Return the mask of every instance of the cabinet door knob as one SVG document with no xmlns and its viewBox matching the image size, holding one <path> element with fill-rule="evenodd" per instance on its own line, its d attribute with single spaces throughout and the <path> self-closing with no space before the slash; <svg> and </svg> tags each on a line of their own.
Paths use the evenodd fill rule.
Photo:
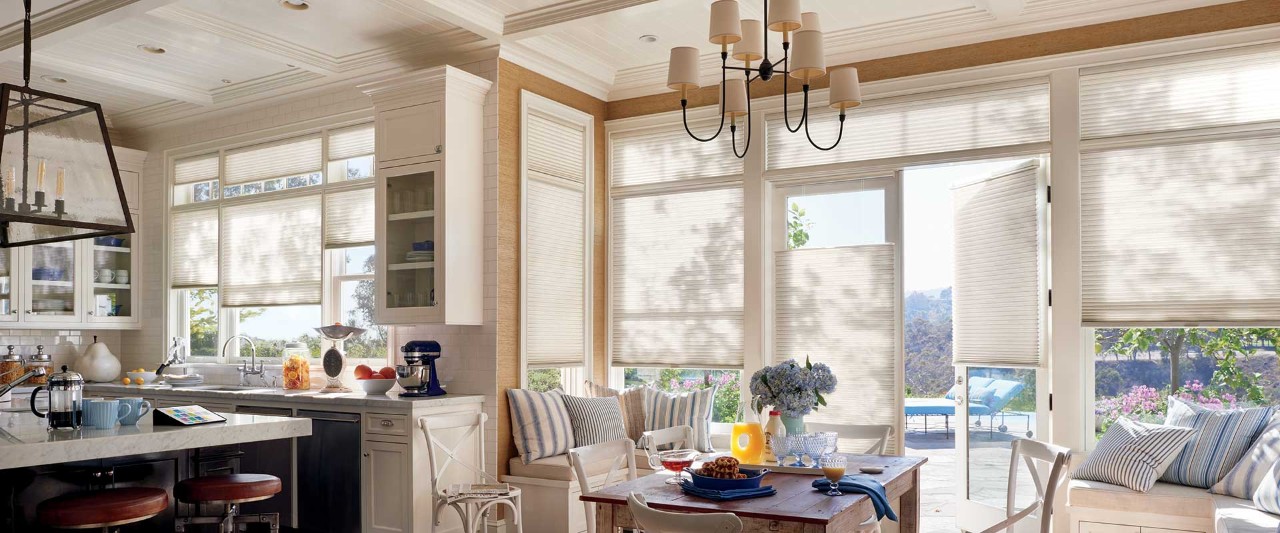
<svg viewBox="0 0 1280 533">
<path fill-rule="evenodd" d="M 370 453 L 366 452 L 365 451 L 362 455 L 362 456 L 367 458 L 370 457 Z"/>
<path fill-rule="evenodd" d="M 27 314 L 31 314 L 34 312 L 31 310 L 26 310 L 25 313 Z"/>
<path fill-rule="evenodd" d="M 94 315 L 94 311 L 87 311 L 88 315 Z"/>
<path fill-rule="evenodd" d="M 440 153 L 442 150 L 442 145 L 437 145 L 435 148 L 435 153 Z"/>
<path fill-rule="evenodd" d="M 383 420 L 379 423 L 384 427 L 392 427 L 395 423 L 390 420 Z"/>
</svg>

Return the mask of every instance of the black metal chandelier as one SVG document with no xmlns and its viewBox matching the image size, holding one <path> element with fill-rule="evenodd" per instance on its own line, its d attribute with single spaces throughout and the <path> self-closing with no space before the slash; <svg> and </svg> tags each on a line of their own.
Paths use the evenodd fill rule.
<svg viewBox="0 0 1280 533">
<path fill-rule="evenodd" d="M 31 0 L 23 0 L 25 12 L 24 28 L 23 86 L 0 82 L 0 123 L 4 126 L 0 139 L 0 169 L 3 173 L 0 208 L 0 248 L 73 240 L 134 232 L 133 226 L 102 110 L 99 104 L 31 88 Z M 47 184 L 53 182 L 52 200 Z M 55 176 L 46 180 L 50 168 Z"/>
<path fill-rule="evenodd" d="M 801 12 L 798 0 L 763 0 L 765 20 L 740 19 L 737 0 L 718 0 L 711 5 L 709 41 L 721 46 L 720 126 L 709 138 L 698 137 L 689 127 L 687 113 L 689 89 L 699 89 L 699 50 L 694 47 L 676 47 L 671 50 L 668 74 L 668 87 L 681 93 L 682 120 L 687 133 L 696 140 L 706 142 L 716 139 L 724 129 L 727 116 L 734 155 L 740 158 L 745 157 L 751 143 L 751 83 L 757 81 L 767 82 L 775 75 L 783 76 L 783 118 L 788 131 L 795 134 L 803 128 L 810 145 L 825 152 L 836 147 L 842 138 L 847 109 L 860 105 L 861 97 L 856 68 L 845 66 L 827 71 L 823 54 L 822 33 L 817 13 Z M 809 132 L 809 94 L 811 82 L 824 76 L 829 76 L 829 107 L 839 110 L 839 130 L 836 140 L 829 147 L 816 144 Z M 792 127 L 787 102 L 788 78 L 796 78 L 802 84 L 803 108 L 799 121 Z M 775 64 L 769 56 L 767 31 L 781 32 L 783 58 Z M 738 119 L 745 121 L 744 147 L 739 154 L 736 135 Z M 743 62 L 743 66 L 729 66 L 730 50 L 729 45 L 733 45 L 732 58 Z M 794 38 L 794 56 L 790 49 Z M 730 79 L 730 71 L 736 72 Z"/>
</svg>

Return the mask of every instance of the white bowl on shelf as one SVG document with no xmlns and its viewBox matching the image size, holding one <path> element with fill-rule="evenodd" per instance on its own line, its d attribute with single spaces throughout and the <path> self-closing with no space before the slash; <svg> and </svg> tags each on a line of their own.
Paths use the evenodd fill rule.
<svg viewBox="0 0 1280 533">
<path fill-rule="evenodd" d="M 155 381 L 157 376 L 155 372 L 148 371 L 144 372 L 132 372 L 127 372 L 128 377 L 130 378 L 131 382 L 141 384 L 151 384 Z"/>
<path fill-rule="evenodd" d="M 373 378 L 365 379 L 356 380 L 357 382 L 367 395 L 385 395 L 396 383 L 397 379 Z"/>
</svg>

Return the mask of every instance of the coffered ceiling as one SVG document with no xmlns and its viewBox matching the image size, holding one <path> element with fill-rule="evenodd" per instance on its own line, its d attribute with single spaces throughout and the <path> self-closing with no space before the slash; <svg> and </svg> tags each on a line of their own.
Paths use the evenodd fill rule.
<svg viewBox="0 0 1280 533">
<path fill-rule="evenodd" d="M 35 37 L 32 86 L 102 103 L 115 128 L 138 128 L 330 84 L 356 84 L 374 77 L 448 62 L 461 63 L 499 54 L 602 98 L 617 99 L 664 91 L 665 64 L 669 48 L 688 44 L 703 49 L 705 83 L 713 83 L 719 50 L 705 41 L 709 0 L 33 0 Z M 1225 0 L 811 0 L 802 0 L 803 8 L 822 14 L 828 60 L 837 63 L 1221 3 Z M 21 0 L 0 0 L 0 80 L 21 84 Z M 743 18 L 760 18 L 761 0 L 741 0 Z M 300 2 L 308 9 L 290 9 Z"/>
</svg>

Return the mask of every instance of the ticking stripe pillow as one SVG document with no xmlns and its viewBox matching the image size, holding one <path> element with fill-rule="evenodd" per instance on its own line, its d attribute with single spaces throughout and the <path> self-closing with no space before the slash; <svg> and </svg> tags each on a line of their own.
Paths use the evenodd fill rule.
<svg viewBox="0 0 1280 533">
<path fill-rule="evenodd" d="M 1165 424 L 1196 429 L 1198 433 L 1190 439 L 1159 480 L 1193 487 L 1210 488 L 1220 481 L 1239 460 L 1266 426 L 1272 415 L 1272 407 L 1228 410 L 1213 410 L 1170 396 L 1168 400 L 1168 412 Z"/>
<path fill-rule="evenodd" d="M 692 426 L 694 439 L 693 447 L 702 452 L 715 452 L 710 443 L 710 431 L 709 426 L 711 419 L 713 402 L 718 385 L 705 389 L 691 392 L 676 394 L 667 393 L 650 388 L 645 389 L 646 422 L 645 427 L 647 432 L 682 425 Z"/>
<path fill-rule="evenodd" d="M 1162 473 L 1170 458 L 1174 457 L 1194 434 L 1195 430 L 1190 428 L 1137 422 L 1121 418 L 1111 425 L 1081 466 L 1073 475 L 1074 479 L 1097 481 L 1126 487 L 1143 493 L 1150 490 Z"/>
<path fill-rule="evenodd" d="M 1260 483 L 1258 488 L 1252 497 L 1254 503 L 1258 509 L 1274 514 L 1280 514 L 1280 462 L 1276 462 L 1267 470 Z"/>
<path fill-rule="evenodd" d="M 587 380 L 585 384 L 589 397 L 615 397 L 621 405 L 622 416 L 627 437 L 638 443 L 641 442 L 645 428 L 645 386 L 634 387 L 620 391 Z"/>
<path fill-rule="evenodd" d="M 1211 488 L 1209 492 L 1245 499 L 1251 499 L 1269 472 L 1271 466 L 1280 460 L 1280 415 L 1273 416 L 1269 424 L 1255 441 L 1251 447 L 1224 478 Z"/>
<path fill-rule="evenodd" d="M 569 396 L 567 395 L 562 397 L 571 420 L 575 446 L 579 447 L 628 438 L 623 422 L 623 417 L 619 401 L 615 398 L 590 398 Z"/>
<path fill-rule="evenodd" d="M 526 464 L 541 458 L 564 454 L 575 445 L 571 421 L 563 399 L 563 393 L 558 389 L 545 393 L 522 389 L 507 389 L 513 437 L 522 461 Z"/>
</svg>

